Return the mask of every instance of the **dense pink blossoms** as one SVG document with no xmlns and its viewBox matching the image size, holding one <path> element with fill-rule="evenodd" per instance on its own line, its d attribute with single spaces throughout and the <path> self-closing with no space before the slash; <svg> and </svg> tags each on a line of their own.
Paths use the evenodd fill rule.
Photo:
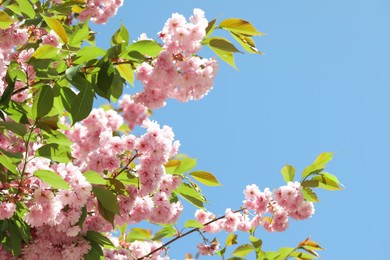
<svg viewBox="0 0 390 260">
<path fill-rule="evenodd" d="M 304 200 L 302 192 L 302 188 L 299 182 L 288 182 L 287 186 L 282 186 L 272 192 L 267 188 L 261 193 L 257 185 L 253 184 L 246 187 L 244 191 L 245 199 L 243 202 L 244 212 L 232 212 L 230 208 L 226 210 L 224 218 L 214 221 L 207 225 L 202 229 L 206 232 L 213 233 L 223 230 L 227 232 L 234 232 L 240 230 L 245 232 L 260 225 L 262 225 L 267 231 L 272 232 L 276 231 L 281 232 L 285 230 L 289 224 L 289 217 L 298 220 L 303 220 L 311 217 L 314 213 L 314 208 L 313 203 Z M 195 214 L 197 221 L 203 224 L 208 223 L 216 218 L 212 213 L 201 210 L 197 210 Z M 248 211 L 253 211 L 250 215 Z"/>
<path fill-rule="evenodd" d="M 78 19 L 81 21 L 83 21 L 89 17 L 90 17 L 91 21 L 97 24 L 103 24 L 107 22 L 110 17 L 114 16 L 117 12 L 118 8 L 122 6 L 123 4 L 123 0 L 86 0 L 86 8 L 79 14 Z"/>
<path fill-rule="evenodd" d="M 215 59 L 207 59 L 192 55 L 200 49 L 202 40 L 205 35 L 208 23 L 203 11 L 199 9 L 195 9 L 189 23 L 181 14 L 173 14 L 171 18 L 167 21 L 163 29 L 159 34 L 164 43 L 163 50 L 155 61 L 150 64 L 145 62 L 137 68 L 137 78 L 143 84 L 144 90 L 135 97 L 135 101 L 143 104 L 152 109 L 163 107 L 167 98 L 173 98 L 185 102 L 191 100 L 196 100 L 201 98 L 209 92 L 212 88 L 217 69 L 217 63 Z"/>
</svg>

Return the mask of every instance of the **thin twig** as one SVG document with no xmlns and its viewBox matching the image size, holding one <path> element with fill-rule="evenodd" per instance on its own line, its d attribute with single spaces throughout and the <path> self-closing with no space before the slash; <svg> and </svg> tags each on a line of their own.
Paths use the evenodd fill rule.
<svg viewBox="0 0 390 260">
<path fill-rule="evenodd" d="M 200 230 L 200 228 L 195 228 L 183 234 L 179 234 L 178 236 L 171 240 L 159 247 L 152 251 L 148 254 L 142 257 L 137 259 L 138 260 L 146 259 L 156 252 L 157 252 L 163 249 L 170 244 L 181 238 L 186 236 L 192 233 Z M 225 215 L 222 216 L 214 219 L 202 225 L 205 226 L 222 219 L 225 218 Z M 242 208 L 242 209 L 234 211 L 232 212 L 237 213 L 246 210 L 246 208 Z"/>
</svg>

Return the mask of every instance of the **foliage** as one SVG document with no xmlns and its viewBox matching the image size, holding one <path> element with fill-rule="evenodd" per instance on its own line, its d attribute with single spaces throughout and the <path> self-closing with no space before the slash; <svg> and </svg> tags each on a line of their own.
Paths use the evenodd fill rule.
<svg viewBox="0 0 390 260">
<path fill-rule="evenodd" d="M 124 24 L 111 37 L 111 48 L 104 50 L 95 45 L 95 34 L 89 26 L 90 22 L 105 23 L 121 5 L 121 1 L 103 1 L 65 0 L 40 1 L 36 0 L 1 1 L 0 20 L 0 170 L 0 258 L 22 257 L 28 259 L 64 259 L 73 258 L 98 259 L 104 257 L 138 259 L 168 257 L 167 246 L 182 237 L 197 231 L 205 240 L 198 247 L 200 254 L 225 256 L 227 247 L 236 246 L 229 259 L 242 259 L 252 252 L 259 259 L 311 259 L 319 256 L 315 251 L 323 248 L 308 238 L 294 248 L 282 248 L 275 252 L 262 251 L 262 241 L 254 235 L 260 225 L 270 232 L 286 230 L 290 218 L 305 219 L 314 213 L 313 202 L 319 201 L 314 189 L 341 190 L 338 178 L 324 170 L 333 153 L 323 153 L 302 172 L 302 180 L 294 182 L 295 170 L 290 164 L 282 168 L 282 175 L 287 184 L 271 192 L 268 188 L 261 193 L 256 185 L 247 185 L 245 203 L 238 211 L 227 209 L 224 216 L 217 218 L 205 208 L 207 201 L 199 185 L 220 186 L 218 179 L 210 172 L 196 169 L 196 159 L 178 154 L 179 142 L 175 141 L 172 129 L 166 126 L 161 127 L 149 119 L 152 110 L 163 107 L 168 97 L 184 101 L 201 99 L 212 88 L 217 66 L 216 59 L 201 58 L 197 53 L 202 46 L 208 46 L 223 61 L 236 69 L 234 53 L 262 54 L 255 46 L 253 36 L 263 36 L 249 21 L 237 18 L 207 21 L 202 10 L 196 9 L 188 22 L 183 16 L 175 14 L 169 19 L 155 41 L 144 35 L 132 42 Z M 186 232 L 178 231 L 175 224 L 183 209 L 182 199 L 198 208 L 194 219 L 187 220 L 184 225 Z M 216 239 L 208 241 L 203 234 L 222 230 L 230 232 L 222 248 Z M 143 90 L 129 96 L 122 93 L 126 84 L 134 85 L 135 78 L 143 84 Z M 162 227 L 156 232 L 139 228 L 135 224 L 143 220 Z M 94 102 L 98 97 L 119 105 L 116 109 L 111 105 L 98 109 L 93 109 Z M 236 230 L 248 232 L 250 244 L 238 244 Z M 212 35 L 215 30 L 225 30 L 243 51 L 238 48 L 228 38 Z M 145 132 L 136 137 L 131 130 L 140 125 Z M 114 238 L 109 232 L 119 230 L 119 238 Z"/>
</svg>

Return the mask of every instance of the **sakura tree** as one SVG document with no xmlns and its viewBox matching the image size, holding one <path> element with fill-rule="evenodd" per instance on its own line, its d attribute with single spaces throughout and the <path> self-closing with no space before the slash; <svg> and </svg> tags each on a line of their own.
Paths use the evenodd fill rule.
<svg viewBox="0 0 390 260">
<path fill-rule="evenodd" d="M 287 184 L 274 189 L 260 189 L 255 183 L 244 187 L 243 205 L 233 205 L 221 214 L 214 214 L 206 210 L 206 199 L 198 185 L 219 186 L 217 178 L 211 172 L 195 170 L 196 161 L 179 153 L 180 144 L 170 126 L 160 126 L 153 118 L 151 111 L 165 107 L 168 98 L 184 102 L 201 99 L 212 89 L 218 66 L 216 58 L 204 58 L 197 54 L 203 46 L 210 47 L 221 60 L 235 67 L 234 54 L 240 50 L 227 38 L 212 35 L 215 30 L 225 30 L 247 53 L 260 54 L 252 37 L 263 35 L 250 22 L 237 18 L 207 21 L 203 11 L 195 8 L 188 20 L 182 15 L 175 13 L 167 21 L 154 40 L 143 34 L 132 42 L 124 24 L 114 33 L 108 51 L 95 45 L 95 35 L 88 23 L 102 24 L 115 14 L 124 1 L 90 0 L 3 0 L 0 4 L 0 201 L 0 259 L 165 259 L 169 259 L 168 245 L 185 236 L 197 232 L 204 242 L 197 245 L 198 255 L 219 255 L 224 259 L 228 247 L 237 244 L 236 230 L 247 233 L 250 241 L 231 250 L 232 259 L 241 259 L 248 256 L 259 259 L 314 259 L 321 247 L 310 239 L 303 240 L 298 246 L 266 252 L 261 249 L 262 242 L 254 232 L 261 227 L 269 232 L 281 232 L 287 229 L 292 220 L 306 220 L 314 214 L 314 202 L 319 202 L 313 188 L 332 190 L 342 189 L 336 176 L 323 171 L 333 154 L 326 152 L 318 156 L 313 163 L 303 170 L 301 180 L 295 180 L 295 168 L 289 164 L 282 168 L 282 175 Z M 179 231 L 175 225 L 183 210 L 182 199 L 194 204 L 194 218 L 185 222 L 183 231 Z M 142 83 L 143 89 L 123 94 L 124 84 L 133 85 L 135 79 Z M 223 231 L 230 233 L 223 243 L 211 238 L 211 234 Z M 100 108 L 92 108 L 97 96 L 111 103 Z M 136 226 L 143 221 L 160 228 L 155 232 Z M 135 134 L 134 128 L 140 128 L 141 134 Z M 112 235 L 115 230 L 119 232 L 118 236 Z"/>
</svg>

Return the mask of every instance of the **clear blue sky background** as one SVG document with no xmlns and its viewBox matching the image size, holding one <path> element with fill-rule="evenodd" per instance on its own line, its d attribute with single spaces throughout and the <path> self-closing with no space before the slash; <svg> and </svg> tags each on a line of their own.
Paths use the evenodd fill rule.
<svg viewBox="0 0 390 260">
<path fill-rule="evenodd" d="M 116 17 L 104 26 L 96 27 L 100 46 L 107 47 L 111 35 L 119 26 L 121 20 L 129 30 L 133 40 L 144 31 L 153 38 L 173 12 L 183 13 L 187 18 L 195 7 L 202 8 L 209 19 L 237 17 L 246 19 L 268 35 L 256 39 L 258 48 L 266 54 L 259 56 L 246 54 L 236 56 L 238 72 L 222 63 L 212 92 L 200 102 L 181 103 L 173 101 L 169 102 L 167 107 L 155 112 L 154 119 L 173 127 L 177 138 L 183 143 L 180 151 L 198 159 L 197 169 L 212 171 L 218 178 L 224 187 L 203 190 L 210 202 L 207 208 L 219 215 L 228 207 L 239 208 L 243 199 L 242 191 L 245 185 L 255 183 L 261 187 L 275 188 L 284 183 L 279 170 L 287 163 L 294 165 L 299 172 L 323 151 L 335 152 L 334 158 L 327 169 L 338 176 L 345 186 L 345 190 L 338 192 L 319 192 L 321 203 L 316 204 L 316 213 L 310 220 L 302 222 L 292 221 L 287 232 L 270 234 L 260 229 L 256 234 L 264 240 L 264 249 L 275 250 L 283 246 L 294 246 L 309 235 L 327 249 L 321 253 L 322 259 L 388 259 L 389 210 L 390 114 L 390 2 L 386 0 L 342 0 L 248 1 L 127 1 Z M 195 234 L 172 246 L 170 253 L 172 258 L 183 259 L 186 252 L 194 253 L 201 238 Z M 184 219 L 193 217 L 194 208 L 186 204 Z M 131 93 L 135 90 L 129 88 L 126 92 Z M 247 236 L 240 233 L 239 239 Z"/>
</svg>

